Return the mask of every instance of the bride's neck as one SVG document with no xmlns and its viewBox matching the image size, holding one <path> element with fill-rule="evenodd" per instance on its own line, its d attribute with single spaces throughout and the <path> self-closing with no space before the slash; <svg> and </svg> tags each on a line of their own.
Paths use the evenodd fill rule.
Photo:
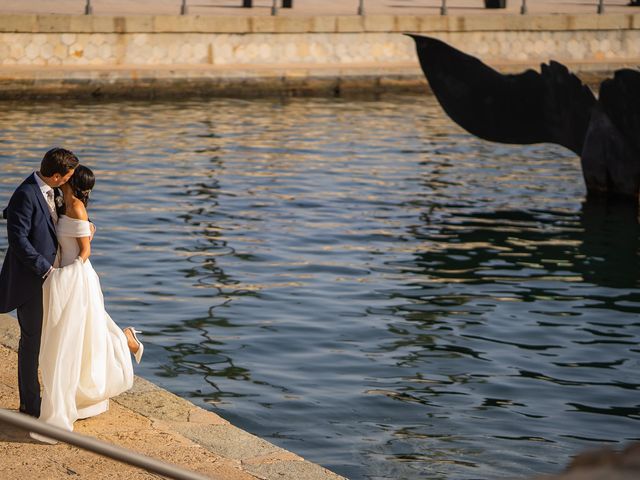
<svg viewBox="0 0 640 480">
<path fill-rule="evenodd" d="M 70 205 L 72 204 L 75 197 L 73 194 L 72 190 L 69 188 L 64 188 L 63 191 L 63 196 L 65 204 Z"/>
</svg>

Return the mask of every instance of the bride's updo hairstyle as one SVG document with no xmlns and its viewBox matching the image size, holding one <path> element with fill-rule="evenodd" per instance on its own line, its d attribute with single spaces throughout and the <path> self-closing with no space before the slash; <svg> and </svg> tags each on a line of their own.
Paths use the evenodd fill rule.
<svg viewBox="0 0 640 480">
<path fill-rule="evenodd" d="M 91 169 L 83 165 L 78 165 L 75 170 L 73 175 L 69 179 L 68 183 L 72 190 L 74 196 L 83 202 L 86 208 L 89 199 L 90 193 L 95 184 L 95 177 Z"/>
</svg>

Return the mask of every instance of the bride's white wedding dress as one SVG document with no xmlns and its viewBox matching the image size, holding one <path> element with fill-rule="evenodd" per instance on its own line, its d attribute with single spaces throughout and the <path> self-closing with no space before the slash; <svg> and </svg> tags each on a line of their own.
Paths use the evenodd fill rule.
<svg viewBox="0 0 640 480">
<path fill-rule="evenodd" d="M 61 248 L 61 268 L 54 270 L 46 279 L 43 286 L 43 323 L 39 361 L 42 375 L 43 390 L 40 419 L 47 423 L 69 430 L 73 430 L 73 423 L 78 419 L 98 415 L 109 408 L 109 399 L 131 388 L 133 384 L 133 368 L 126 336 L 105 310 L 99 279 L 89 260 L 83 263 L 79 256 L 79 247 L 76 238 L 90 236 L 90 223 L 61 215 L 56 227 L 58 241 Z"/>
</svg>

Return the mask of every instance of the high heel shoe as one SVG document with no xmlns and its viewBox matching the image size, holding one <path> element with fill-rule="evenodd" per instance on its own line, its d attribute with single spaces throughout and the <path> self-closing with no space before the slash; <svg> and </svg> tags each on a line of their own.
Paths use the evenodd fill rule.
<svg viewBox="0 0 640 480">
<path fill-rule="evenodd" d="M 129 330 L 131 333 L 134 339 L 138 345 L 138 350 L 135 352 L 134 357 L 138 365 L 140 363 L 143 353 L 144 349 L 144 345 L 139 340 L 136 334 L 138 333 L 142 333 L 142 332 L 132 327 L 128 327 L 124 330 Z"/>
</svg>

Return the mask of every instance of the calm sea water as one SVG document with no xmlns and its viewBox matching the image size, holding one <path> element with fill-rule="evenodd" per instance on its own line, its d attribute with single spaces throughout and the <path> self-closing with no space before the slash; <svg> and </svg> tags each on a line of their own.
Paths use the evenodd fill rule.
<svg viewBox="0 0 640 480">
<path fill-rule="evenodd" d="M 60 144 L 77 152 L 99 178 L 89 213 L 98 227 L 91 260 L 100 274 L 108 309 L 121 326 L 132 324 L 144 331 L 145 358 L 137 373 L 252 432 L 353 479 L 490 478 L 559 471 L 578 450 L 605 444 L 619 444 L 640 439 L 640 346 L 639 231 L 636 212 L 623 206 L 583 205 L 584 193 L 578 159 L 563 149 L 548 145 L 516 147 L 485 143 L 466 134 L 445 118 L 432 98 L 420 96 L 367 101 L 305 99 L 289 101 L 202 100 L 175 103 L 44 104 L 4 104 L 1 115 L 0 203 L 4 205 L 17 184 L 33 170 L 48 147 Z M 0 229 L 0 252 L 6 250 L 6 231 Z"/>
</svg>

